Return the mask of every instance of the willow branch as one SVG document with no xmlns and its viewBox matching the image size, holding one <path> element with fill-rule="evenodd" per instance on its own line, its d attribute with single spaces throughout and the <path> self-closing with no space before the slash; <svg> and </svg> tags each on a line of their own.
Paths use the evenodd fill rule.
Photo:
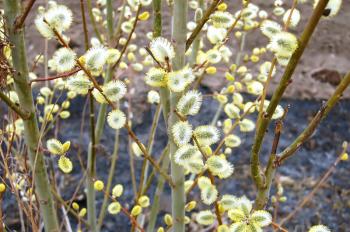
<svg viewBox="0 0 350 232">
<path fill-rule="evenodd" d="M 303 199 L 292 212 L 290 212 L 285 218 L 284 217 L 280 223 L 280 227 L 281 226 L 289 220 L 294 217 L 294 216 L 298 211 L 302 209 L 304 205 L 310 201 L 314 195 L 319 189 L 327 180 L 332 173 L 336 170 L 336 167 L 341 160 L 342 160 L 342 156 L 346 151 L 347 147 L 348 147 L 346 143 L 345 142 L 345 147 L 344 145 L 342 151 L 335 161 L 324 174 L 315 185 L 310 193 L 306 195 Z"/>
<path fill-rule="evenodd" d="M 278 228 L 277 229 L 282 231 L 283 232 L 288 232 L 288 230 L 284 228 L 280 225 L 274 222 L 271 222 L 271 224 L 274 228 Z"/>
<path fill-rule="evenodd" d="M 85 49 L 88 50 L 89 46 L 88 31 L 87 26 L 85 13 L 84 0 L 80 0 L 80 5 L 82 17 L 83 28 L 84 34 L 84 41 Z"/>
<path fill-rule="evenodd" d="M 277 62 L 277 58 L 275 57 L 274 57 L 271 63 L 270 69 L 268 75 L 266 82 L 265 82 L 263 90 L 259 108 L 259 112 L 257 120 L 257 124 L 259 124 L 259 122 L 262 118 L 264 113 L 263 107 L 264 109 L 264 102 L 266 98 L 267 92 L 268 89 L 273 75 L 273 72 L 275 68 Z M 291 20 L 291 18 L 296 7 L 298 0 L 293 0 L 293 4 L 286 22 L 284 27 L 284 31 L 287 31 Z"/>
<path fill-rule="evenodd" d="M 14 24 L 14 29 L 15 31 L 23 27 L 23 25 L 26 19 L 34 4 L 36 0 L 30 0 L 27 5 L 22 15 L 18 16 L 15 21 Z"/>
<path fill-rule="evenodd" d="M 215 208 L 215 212 L 218 222 L 219 225 L 222 225 L 222 220 L 220 211 L 218 202 L 216 199 L 214 203 Z M 200 144 L 198 140 L 195 136 L 192 136 L 193 139 L 200 152 L 205 160 L 206 160 L 206 156 L 204 151 L 202 149 Z M 215 179 L 211 172 L 208 169 L 208 175 L 210 179 L 212 185 L 215 185 Z"/>
<path fill-rule="evenodd" d="M 258 189 L 257 195 L 255 201 L 254 208 L 258 210 L 265 208 L 269 198 L 272 182 L 275 175 L 276 170 L 275 161 L 276 157 L 276 153 L 278 146 L 282 129 L 282 121 L 284 117 L 283 118 L 279 120 L 276 122 L 275 131 L 272 147 L 267 166 L 264 174 L 266 179 L 265 182 L 264 186 L 263 186 L 259 188 Z"/>
<path fill-rule="evenodd" d="M 22 110 L 21 109 L 18 105 L 11 100 L 7 95 L 0 91 L 0 97 L 8 106 L 9 107 L 15 112 L 24 120 L 25 120 L 31 117 L 29 113 Z"/>
<path fill-rule="evenodd" d="M 216 9 L 221 0 L 214 0 L 207 10 L 206 11 L 203 16 L 199 23 L 198 23 L 196 27 L 192 32 L 189 38 L 187 39 L 186 44 L 186 52 L 197 36 L 201 31 L 206 22 L 209 20 L 210 16 Z"/>
<path fill-rule="evenodd" d="M 279 164 L 286 160 L 288 158 L 295 154 L 296 150 L 302 146 L 314 132 L 317 127 L 323 118 L 325 118 L 341 97 L 343 93 L 350 84 L 350 71 L 342 80 L 340 84 L 338 86 L 333 94 L 325 104 L 318 112 L 311 121 L 310 123 L 304 130 L 295 140 L 294 142 L 278 155 L 277 161 Z"/>
<path fill-rule="evenodd" d="M 128 133 L 130 136 L 138 146 L 142 152 L 145 159 L 147 159 L 158 172 L 161 175 L 166 179 L 171 187 L 173 187 L 175 186 L 170 176 L 160 168 L 159 164 L 155 161 L 153 159 L 149 154 L 145 148 L 127 123 L 125 125 L 126 130 L 127 128 Z"/>
<path fill-rule="evenodd" d="M 84 65 L 78 60 L 80 59 L 76 59 L 76 61 L 77 65 L 81 68 L 88 77 L 91 82 L 93 83 L 94 87 L 95 88 L 96 88 L 108 103 L 114 109 L 116 109 L 116 107 L 114 103 L 106 96 L 101 88 L 94 77 L 91 75 L 90 71 L 86 69 Z M 69 49 L 71 49 L 67 42 L 66 42 L 60 34 L 55 28 L 51 28 L 59 41 L 63 46 Z M 44 18 L 44 22 L 48 24 L 50 27 L 50 25 Z"/>
<path fill-rule="evenodd" d="M 141 11 L 142 6 L 143 5 L 139 4 L 136 14 L 134 23 L 133 24 L 132 30 L 130 32 L 126 42 L 122 49 L 122 50 L 118 59 L 114 65 L 112 66 L 112 70 L 114 70 L 116 66 L 120 63 L 127 48 L 131 40 L 133 33 L 134 33 L 137 26 L 137 24 L 139 20 L 139 16 Z"/>
<path fill-rule="evenodd" d="M 67 72 L 60 73 L 54 76 L 49 77 L 45 77 L 33 79 L 29 81 L 30 86 L 33 82 L 42 82 L 58 79 L 63 78 L 61 79 L 67 78 L 80 71 L 82 69 L 80 68 L 76 68 L 72 70 Z"/>
<path fill-rule="evenodd" d="M 94 16 L 93 12 L 92 8 L 93 9 L 92 5 L 91 0 L 87 0 L 87 6 L 90 19 L 92 25 L 95 33 L 98 39 L 101 43 L 103 42 L 101 34 L 97 26 L 97 23 Z"/>
<path fill-rule="evenodd" d="M 251 172 L 253 180 L 258 187 L 262 187 L 264 184 L 263 176 L 261 172 L 259 155 L 262 143 L 268 126 L 271 120 L 273 114 L 277 106 L 280 101 L 285 90 L 289 84 L 290 80 L 301 57 L 316 27 L 321 17 L 328 2 L 328 0 L 320 0 L 311 17 L 299 41 L 298 48 L 294 53 L 291 58 L 281 79 L 281 80 L 274 93 L 265 114 L 257 126 L 254 142 L 251 152 Z"/>
<path fill-rule="evenodd" d="M 59 193 L 57 193 L 55 189 L 52 188 L 51 191 L 53 195 L 59 203 L 63 204 L 62 205 L 66 210 L 67 211 L 71 213 L 75 218 L 80 220 L 82 222 L 89 228 L 90 226 L 87 221 L 79 216 L 77 212 L 68 205 L 67 204 L 65 200 L 63 199 L 62 198 Z"/>
</svg>

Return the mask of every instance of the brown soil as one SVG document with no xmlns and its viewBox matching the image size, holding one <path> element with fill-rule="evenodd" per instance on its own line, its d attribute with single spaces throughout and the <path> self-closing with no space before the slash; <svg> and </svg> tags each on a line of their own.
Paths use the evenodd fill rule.
<svg viewBox="0 0 350 232">
<path fill-rule="evenodd" d="M 323 19 L 314 34 L 307 49 L 301 60 L 293 77 L 293 81 L 286 92 L 285 96 L 295 98 L 323 99 L 328 97 L 334 90 L 334 86 L 328 83 L 320 82 L 318 77 L 312 78 L 313 74 L 318 71 L 328 70 L 338 72 L 341 76 L 350 70 L 350 47 L 346 45 L 350 42 L 350 1 L 343 1 L 343 6 L 338 15 L 330 20 Z M 83 40 L 81 28 L 81 18 L 79 1 L 65 1 L 61 0 L 61 2 L 69 6 L 74 12 L 74 26 L 66 33 L 72 37 L 72 44 L 81 52 L 83 45 Z M 44 51 L 44 40 L 37 32 L 33 23 L 35 10 L 30 15 L 27 25 L 27 36 L 28 40 L 27 44 L 30 56 L 32 57 Z M 247 35 L 246 52 L 255 47 L 262 46 L 268 42 L 261 34 L 259 30 L 255 30 Z M 305 26 L 312 11 L 311 3 L 303 5 L 301 9 L 302 15 L 302 20 L 294 32 L 300 36 L 303 26 Z M 138 37 L 136 41 L 142 45 L 146 45 L 147 41 L 144 36 L 151 26 L 150 24 L 137 28 Z M 204 78 L 203 84 L 212 88 L 215 90 L 222 85 L 222 78 Z M 163 7 L 165 16 L 164 23 L 165 36 L 169 36 L 169 32 L 170 18 L 167 7 Z M 269 11 L 273 5 L 273 0 L 258 2 L 262 9 Z M 269 92 L 271 93 L 278 82 L 284 68 L 279 67 L 279 71 L 274 80 Z M 233 59 L 234 58 L 238 45 L 237 41 L 231 41 L 229 45 L 233 52 Z M 57 45 L 54 41 L 49 43 L 50 52 L 52 52 Z M 44 0 L 38 0 L 34 7 L 43 4 Z M 271 60 L 273 55 L 269 54 L 264 59 Z M 234 0 L 231 6 L 237 5 L 240 1 Z M 350 97 L 350 91 L 346 92 L 344 97 Z M 332 75 L 326 75 L 326 79 L 332 79 Z M 94 31 L 89 27 L 90 34 Z M 288 3 L 293 1 L 284 1 Z M 151 23 L 150 19 L 147 23 Z M 40 66 L 38 70 L 40 73 Z"/>
<path fill-rule="evenodd" d="M 287 146 L 301 131 L 306 125 L 310 117 L 321 107 L 319 101 L 301 101 L 297 100 L 308 98 L 317 100 L 326 98 L 334 91 L 334 86 L 328 82 L 334 83 L 338 81 L 340 76 L 350 70 L 350 47 L 346 45 L 350 42 L 350 1 L 343 0 L 343 7 L 338 16 L 330 20 L 322 20 L 302 58 L 285 96 L 294 99 L 285 100 L 284 105 L 291 104 L 292 106 L 286 122 L 285 131 L 281 140 L 281 149 Z M 306 193 L 311 188 L 313 183 L 325 172 L 334 159 L 342 141 L 348 139 L 349 129 L 348 117 L 349 113 L 349 103 L 346 101 L 339 104 L 329 120 L 322 124 L 319 130 L 308 144 L 299 151 L 297 156 L 289 162 L 280 171 L 281 175 L 291 177 L 302 186 L 285 186 L 289 201 L 281 211 L 284 216 L 294 208 L 297 203 Z M 326 186 L 293 222 L 290 228 L 294 228 L 294 231 L 306 231 L 305 227 L 321 222 L 329 225 L 337 231 L 347 231 L 349 214 L 349 182 L 349 163 L 342 163 Z M 251 144 L 252 134 L 244 139 L 245 145 L 232 156 L 237 169 L 234 178 L 225 188 L 226 192 L 253 193 L 253 187 L 240 179 L 248 180 L 249 151 Z M 135 132 L 143 138 L 147 137 L 151 120 L 151 114 L 145 102 L 144 96 L 146 89 L 142 80 L 143 76 L 133 72 L 124 74 L 132 77 L 137 86 L 133 100 L 138 104 L 132 104 L 135 108 L 140 109 L 135 124 Z M 66 4 L 74 11 L 74 25 L 67 34 L 71 36 L 74 47 L 78 52 L 83 53 L 83 42 L 79 1 L 68 1 L 61 0 L 57 1 Z M 44 40 L 37 32 L 33 23 L 34 14 L 32 11 L 27 22 L 27 46 L 31 62 L 35 56 L 44 51 Z M 81 117 L 81 102 L 76 103 L 76 108 L 70 120 L 61 127 L 61 137 L 78 141 L 78 136 Z M 126 154 L 126 135 L 123 135 L 123 148 L 121 152 L 120 165 L 117 169 L 118 175 L 127 178 L 119 178 L 124 182 L 128 182 L 128 170 L 120 167 L 129 165 Z M 246 52 L 252 48 L 266 44 L 267 40 L 261 36 L 259 30 L 248 35 Z M 222 83 L 219 78 L 206 77 L 202 83 L 213 91 L 217 90 Z M 300 34 L 311 13 L 312 8 L 310 3 L 302 8 L 303 19 L 296 33 Z M 150 24 L 136 29 L 139 37 L 136 41 L 143 45 L 147 43 L 144 34 L 148 31 Z M 113 137 L 113 131 L 107 129 L 106 134 L 102 142 L 107 147 L 109 152 L 113 146 L 113 141 L 109 138 Z M 206 108 L 206 112 L 202 116 L 203 122 L 207 120 L 209 114 L 213 115 L 217 105 L 211 100 Z M 264 146 L 263 154 L 268 154 L 273 135 L 270 133 Z M 273 0 L 260 1 L 259 5 L 266 10 L 271 9 Z M 122 224 L 113 217 L 109 231 L 115 231 L 115 224 L 128 226 L 125 219 Z M 98 169 L 102 171 L 109 161 L 105 159 L 99 159 Z M 270 91 L 274 89 L 282 73 L 280 70 L 274 80 Z M 231 41 L 230 45 L 234 55 L 237 51 L 237 41 Z M 49 41 L 49 55 L 53 52 L 57 43 Z M 170 17 L 165 17 L 164 27 L 168 32 Z M 165 136 L 159 136 L 157 141 L 165 144 Z M 241 0 L 233 0 L 229 2 L 233 6 L 238 4 Z M 41 76 L 43 68 L 38 66 L 36 72 Z M 35 8 L 45 1 L 37 0 Z M 67 199 L 72 194 L 67 186 Z M 127 190 L 126 196 L 131 197 L 131 191 Z M 272 55 L 267 55 L 266 60 L 272 59 Z M 349 89 L 344 97 L 350 97 Z M 168 10 L 165 8 L 165 15 L 169 15 Z M 297 229 L 297 224 L 301 224 L 302 228 Z M 88 132 L 84 131 L 86 138 L 88 137 Z M 158 147 L 154 150 L 159 151 L 162 147 Z M 77 169 L 74 175 L 79 176 Z M 87 146 L 87 140 L 82 144 Z M 88 27 L 91 35 L 92 28 Z M 169 32 L 164 36 L 169 37 Z"/>
</svg>

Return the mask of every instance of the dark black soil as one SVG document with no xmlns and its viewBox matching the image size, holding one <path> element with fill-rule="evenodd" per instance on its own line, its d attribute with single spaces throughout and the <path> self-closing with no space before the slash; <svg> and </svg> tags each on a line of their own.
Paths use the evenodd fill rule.
<svg viewBox="0 0 350 232">
<path fill-rule="evenodd" d="M 348 118 L 350 111 L 350 101 L 341 101 L 335 108 L 327 119 L 323 121 L 319 128 L 312 137 L 299 151 L 278 170 L 278 175 L 289 178 L 293 181 L 285 186 L 285 193 L 288 198 L 287 202 L 282 204 L 279 213 L 279 218 L 286 216 L 309 191 L 315 183 L 334 161 L 340 152 L 342 142 L 349 139 L 350 122 Z M 326 184 L 318 192 L 309 204 L 308 204 L 285 226 L 292 231 L 304 231 L 311 225 L 321 223 L 328 225 L 334 231 L 346 231 L 349 225 L 350 211 L 349 207 L 350 201 L 349 162 L 342 162 Z M 249 153 L 254 133 L 242 134 L 244 144 L 234 151 L 230 158 L 235 165 L 236 169 L 233 177 L 220 183 L 221 193 L 228 193 L 240 196 L 245 194 L 254 200 L 254 187 L 249 175 Z M 281 137 L 279 151 L 290 144 L 293 140 L 306 126 L 312 117 L 323 104 L 318 101 L 302 101 L 285 99 L 281 105 L 290 105 L 290 110 L 284 124 L 284 129 Z M 127 136 L 124 130 L 121 136 L 121 148 L 117 168 L 115 172 L 114 182 L 125 184 L 125 192 L 122 202 L 131 204 L 132 196 L 131 182 L 129 171 L 129 160 L 126 150 Z M 106 179 L 107 174 L 106 170 L 109 165 L 109 156 L 112 150 L 114 141 L 114 132 L 106 126 L 104 136 L 102 140 L 102 147 L 98 153 L 97 168 L 99 178 Z M 59 136 L 64 140 L 69 139 L 78 145 L 80 115 L 74 115 L 70 120 L 62 125 Z M 153 110 L 143 113 L 144 121 L 140 124 L 134 125 L 134 130 L 142 141 L 146 142 L 151 123 Z M 216 110 L 216 102 L 207 99 L 205 105 L 198 119 L 193 119 L 193 124 L 204 124 L 209 122 Z M 105 226 L 106 231 L 115 231 L 116 227 L 125 232 L 128 226 L 123 217 L 108 217 Z M 158 155 L 166 143 L 164 123 L 161 123 L 157 133 L 154 154 Z M 271 127 L 263 146 L 262 159 L 266 161 L 270 149 L 273 135 Z M 61 190 L 67 200 L 71 195 L 74 187 L 73 180 L 68 182 Z M 169 210 L 169 190 L 164 195 L 162 201 L 162 210 Z M 86 149 L 88 142 L 88 134 L 84 132 L 82 147 L 84 157 L 86 154 Z M 138 172 L 142 160 L 135 160 Z M 75 170 L 76 176 L 75 181 L 79 180 L 80 170 Z M 99 205 L 103 196 L 97 195 Z M 69 156 L 74 157 L 74 152 Z"/>
<path fill-rule="evenodd" d="M 313 185 L 335 160 L 341 149 L 342 142 L 349 139 L 350 122 L 348 117 L 350 113 L 350 100 L 344 100 L 337 104 L 327 119 L 323 121 L 310 140 L 290 159 L 284 165 L 277 170 L 282 179 L 289 179 L 284 187 L 288 200 L 280 206 L 279 218 L 283 218 L 296 207 L 297 203 L 311 190 Z M 326 184 L 319 190 L 315 196 L 286 226 L 291 231 L 305 231 L 311 225 L 322 223 L 329 226 L 333 231 L 347 231 L 350 215 L 350 184 L 349 180 L 350 168 L 349 162 L 341 162 Z M 82 120 L 83 101 L 77 98 L 72 104 L 72 117 L 60 125 L 59 138 L 63 140 L 71 140 L 74 148 L 69 155 L 74 161 L 75 168 L 72 175 L 58 178 L 58 183 L 61 187 L 60 191 L 66 200 L 70 199 L 82 175 L 76 151 L 79 146 L 82 150 L 82 159 L 86 162 L 86 153 L 89 140 L 88 125 L 86 125 L 80 142 L 79 138 L 80 124 Z M 222 181 L 219 185 L 222 194 L 246 195 L 254 200 L 255 188 L 249 176 L 249 153 L 254 134 L 252 133 L 242 134 L 243 142 L 242 146 L 234 150 L 229 159 L 235 164 L 235 173 L 230 179 Z M 293 140 L 306 126 L 312 117 L 323 104 L 319 101 L 311 101 L 286 99 L 282 101 L 283 106 L 290 105 L 290 109 L 284 124 L 284 129 L 281 137 L 279 151 L 289 145 Z M 122 130 L 120 150 L 118 162 L 114 177 L 114 184 L 121 183 L 125 186 L 125 191 L 121 201 L 124 205 L 132 204 L 133 197 L 129 169 L 129 159 L 127 151 L 127 133 Z M 114 141 L 114 131 L 107 126 L 97 153 L 97 178 L 106 180 Z M 127 231 L 130 226 L 127 218 L 121 214 L 116 217 L 108 216 L 105 222 L 103 231 Z M 134 130 L 140 139 L 145 143 L 150 129 L 154 108 L 142 113 L 143 123 L 134 124 Z M 199 116 L 192 120 L 195 125 L 209 123 L 217 108 L 217 103 L 212 100 L 206 99 L 205 104 Z M 158 128 L 153 156 L 158 156 L 166 143 L 165 128 L 162 121 Z M 14 211 L 9 209 L 14 206 L 14 202 L 7 199 L 5 195 L 5 221 L 13 221 L 13 229 L 17 227 Z M 264 143 L 261 155 L 264 164 L 270 151 L 273 135 L 273 129 L 272 125 Z M 170 192 L 168 186 L 161 200 L 162 213 L 170 211 Z M 83 206 L 85 202 L 84 190 L 80 189 L 79 194 L 80 202 Z M 136 176 L 140 173 L 141 160 L 136 159 Z M 103 198 L 102 194 L 97 194 L 97 208 L 99 208 Z M 154 185 L 149 194 L 153 195 Z M 195 199 L 198 195 L 189 196 Z"/>
<path fill-rule="evenodd" d="M 291 105 L 290 110 L 284 124 L 284 129 L 281 137 L 279 151 L 288 146 L 306 126 L 312 117 L 322 105 L 321 100 L 295 100 L 299 98 L 323 98 L 333 91 L 333 87 L 328 84 L 321 84 L 310 77 L 314 71 L 324 68 L 338 70 L 342 73 L 348 70 L 350 64 L 348 59 L 349 49 L 346 45 L 349 40 L 349 11 L 350 5 L 348 1 L 344 1 L 344 7 L 338 16 L 332 20 L 322 22 L 302 60 L 290 89 L 286 94 L 292 98 L 284 99 L 282 106 Z M 310 140 L 290 159 L 277 171 L 282 180 L 289 180 L 284 186 L 285 193 L 288 198 L 287 202 L 281 204 L 278 217 L 281 219 L 294 209 L 298 203 L 312 188 L 317 181 L 335 160 L 341 149 L 342 142 L 350 139 L 350 100 L 342 100 L 333 110 L 328 118 L 322 122 L 320 126 Z M 285 226 L 290 231 L 305 231 L 312 225 L 321 223 L 327 225 L 334 231 L 349 231 L 350 223 L 350 162 L 340 162 L 335 172 L 316 194 L 312 200 L 290 221 Z M 81 115 L 84 103 L 82 99 L 72 101 L 71 111 L 72 117 L 60 125 L 59 136 L 61 140 L 71 140 L 73 149 L 68 156 L 73 160 L 75 167 L 72 175 L 59 176 L 57 182 L 61 187 L 60 192 L 65 200 L 70 199 L 78 183 L 82 177 L 82 173 L 77 156 L 79 146 L 81 150 L 82 162 L 86 162 L 87 150 L 89 139 L 88 125 L 86 125 L 80 140 L 80 124 L 83 119 Z M 244 194 L 253 200 L 255 196 L 255 188 L 250 178 L 249 155 L 254 133 L 241 134 L 244 142 L 241 147 L 234 150 L 229 159 L 235 164 L 235 174 L 229 179 L 219 183 L 222 194 L 229 193 L 239 196 Z M 118 162 L 114 178 L 114 184 L 121 183 L 126 187 L 120 201 L 125 205 L 132 204 L 133 197 L 129 169 L 129 159 L 127 149 L 127 133 L 123 130 L 121 134 L 121 142 Z M 98 178 L 106 180 L 110 162 L 110 157 L 114 144 L 114 131 L 107 126 L 97 153 L 97 168 Z M 134 130 L 142 142 L 146 143 L 155 108 L 147 109 L 144 97 L 137 97 L 137 108 L 139 112 L 135 117 Z M 19 230 L 18 217 L 14 198 L 7 193 L 3 202 L 5 222 L 13 230 Z M 28 51 L 32 57 L 43 51 L 43 40 L 35 30 L 33 24 L 28 22 L 27 34 L 28 38 Z M 108 216 L 105 221 L 103 231 L 129 231 L 130 225 L 128 219 L 120 213 L 117 217 Z M 212 100 L 207 99 L 199 117 L 192 119 L 195 125 L 209 123 L 217 108 L 217 104 Z M 166 142 L 164 122 L 161 122 L 157 132 L 155 146 L 153 150 L 154 156 L 158 157 Z M 265 139 L 261 155 L 264 165 L 270 151 L 273 137 L 273 124 Z M 169 212 L 170 208 L 170 191 L 168 186 L 161 200 L 162 213 Z M 76 17 L 76 26 L 72 30 L 73 41 L 80 37 L 80 17 Z M 250 48 L 261 44 L 260 37 L 252 36 L 248 44 Z M 75 14 L 79 15 L 79 3 L 74 1 L 59 1 L 69 3 Z M 84 188 L 80 188 L 78 196 L 81 206 L 85 204 Z M 142 160 L 135 159 L 136 175 L 138 179 Z M 260 5 L 268 9 L 272 7 L 272 1 L 261 1 Z M 97 209 L 103 200 L 102 194 L 97 194 Z M 304 15 L 310 15 L 311 9 L 310 3 L 305 9 Z M 139 28 L 140 33 L 147 31 L 148 27 Z M 154 192 L 155 181 L 149 194 Z M 34 17 L 32 13 L 29 19 L 32 23 Z M 50 52 L 55 45 L 53 42 L 50 46 Z M 306 24 L 307 17 L 301 23 Z M 350 90 L 344 96 L 350 96 Z M 190 195 L 192 199 L 199 195 Z M 87 113 L 85 122 L 88 124 Z"/>
</svg>

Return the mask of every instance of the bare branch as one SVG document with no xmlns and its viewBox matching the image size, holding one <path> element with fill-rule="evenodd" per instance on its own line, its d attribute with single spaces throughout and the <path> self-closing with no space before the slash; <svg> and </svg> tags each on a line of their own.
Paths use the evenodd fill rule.
<svg viewBox="0 0 350 232">
<path fill-rule="evenodd" d="M 17 17 L 14 23 L 14 30 L 16 30 L 22 28 L 25 21 L 34 4 L 36 0 L 30 0 L 25 9 L 22 15 L 21 15 Z"/>
<path fill-rule="evenodd" d="M 7 95 L 0 91 L 0 98 L 15 112 L 24 120 L 28 119 L 30 116 L 30 114 L 29 113 L 24 111 L 20 109 L 18 105 L 11 100 Z"/>
</svg>

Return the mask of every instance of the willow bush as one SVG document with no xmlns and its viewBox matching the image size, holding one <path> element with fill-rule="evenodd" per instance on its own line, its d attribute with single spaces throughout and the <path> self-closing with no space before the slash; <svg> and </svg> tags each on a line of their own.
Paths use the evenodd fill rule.
<svg viewBox="0 0 350 232">
<path fill-rule="evenodd" d="M 343 78 L 332 95 L 297 138 L 284 150 L 277 154 L 279 138 L 288 111 L 279 104 L 293 76 L 294 71 L 318 24 L 335 16 L 341 8 L 342 0 L 315 0 L 312 4 L 314 9 L 311 15 L 305 15 L 307 22 L 300 35 L 293 33 L 301 20 L 304 4 L 310 4 L 308 0 L 273 1 L 273 9 L 263 9 L 248 0 L 229 2 L 214 0 L 168 0 L 80 1 L 81 25 L 75 25 L 76 12 L 60 2 L 47 1 L 45 5 L 35 4 L 35 0 L 29 0 L 24 4 L 18 0 L 5 0 L 1 23 L 1 99 L 9 108 L 2 116 L 4 127 L 1 131 L 1 172 L 0 197 L 3 201 L 16 198 L 22 230 L 41 231 L 44 225 L 45 231 L 103 231 L 109 213 L 115 217 L 124 213 L 130 221 L 132 231 L 189 231 L 187 224 L 197 225 L 198 230 L 205 228 L 220 232 L 277 230 L 288 231 L 282 227 L 286 221 L 276 222 L 266 209 L 266 205 L 287 201 L 280 184 L 275 195 L 270 197 L 270 190 L 278 167 L 294 154 L 313 133 L 322 119 L 326 117 L 350 83 L 350 73 Z M 218 183 L 229 184 L 235 167 L 228 157 L 242 144 L 241 135 L 254 137 L 251 153 L 251 177 L 256 187 L 256 199 L 249 199 L 245 196 L 236 196 L 234 192 L 223 192 L 217 187 Z M 71 101 L 77 97 L 86 98 L 89 105 L 89 144 L 86 155 L 77 162 L 70 141 L 59 140 L 59 124 L 67 123 L 74 105 Z M 141 84 L 129 85 L 134 77 L 120 74 L 130 70 L 139 74 L 149 88 L 146 101 L 156 108 L 147 143 L 143 143 L 133 131 L 133 119 L 129 96 Z M 108 179 L 102 179 L 96 171 L 97 148 L 101 142 L 105 123 L 115 131 L 113 152 L 110 158 L 110 168 L 106 170 Z M 81 171 L 82 180 L 74 186 L 75 192 L 84 189 L 87 200 L 86 207 L 75 201 L 76 192 L 70 199 L 62 199 L 61 192 L 66 191 L 58 185 L 58 178 L 67 178 L 75 167 Z M 38 54 L 34 62 L 29 62 L 27 56 L 25 25 L 33 23 L 46 45 L 44 54 Z M 131 163 L 130 172 L 132 182 L 127 185 L 115 184 L 121 181 L 122 176 L 114 176 L 118 155 L 129 155 Z M 206 105 L 210 97 L 219 103 L 210 124 L 195 126 L 191 123 L 199 119 L 198 114 Z M 158 122 L 163 116 L 167 130 L 167 144 L 159 156 L 153 149 Z M 167 185 L 171 190 L 171 210 L 159 221 L 160 197 Z M 212 94 L 202 94 L 201 81 L 205 78 L 218 78 L 224 87 Z M 258 30 L 269 42 L 249 51 L 245 49 L 246 38 Z M 276 124 L 270 154 L 259 154 L 266 132 L 272 123 Z M 119 154 L 119 130 L 126 130 L 130 139 L 128 154 Z M 68 30 L 73 25 L 81 31 L 79 41 L 82 52 L 72 47 Z M 134 201 L 129 202 L 120 200 L 125 188 L 132 189 Z M 171 32 L 163 32 L 162 25 L 170 11 Z M 347 144 L 345 143 L 336 163 L 347 160 Z M 279 83 L 270 98 L 266 95 L 273 78 Z M 56 41 L 60 44 L 52 54 L 48 53 L 47 44 Z M 323 225 L 314 225 L 309 232 L 331 231 Z M 36 77 L 38 65 L 53 76 Z M 145 27 L 149 30 L 145 36 L 137 33 L 138 27 Z M 143 163 L 140 172 L 135 171 L 134 161 Z M 260 164 L 261 155 L 269 156 L 267 164 Z M 96 196 L 103 196 L 102 205 L 96 205 Z M 36 14 L 33 22 L 26 18 L 30 12 Z M 143 48 L 140 38 L 149 40 Z M 1 231 L 7 228 L 6 222 L 1 222 Z M 153 183 L 156 187 L 154 193 L 150 187 Z M 29 63 L 34 63 L 34 67 L 29 69 Z M 217 68 L 224 71 L 217 74 Z M 161 36 L 171 33 L 170 37 Z"/>
</svg>

